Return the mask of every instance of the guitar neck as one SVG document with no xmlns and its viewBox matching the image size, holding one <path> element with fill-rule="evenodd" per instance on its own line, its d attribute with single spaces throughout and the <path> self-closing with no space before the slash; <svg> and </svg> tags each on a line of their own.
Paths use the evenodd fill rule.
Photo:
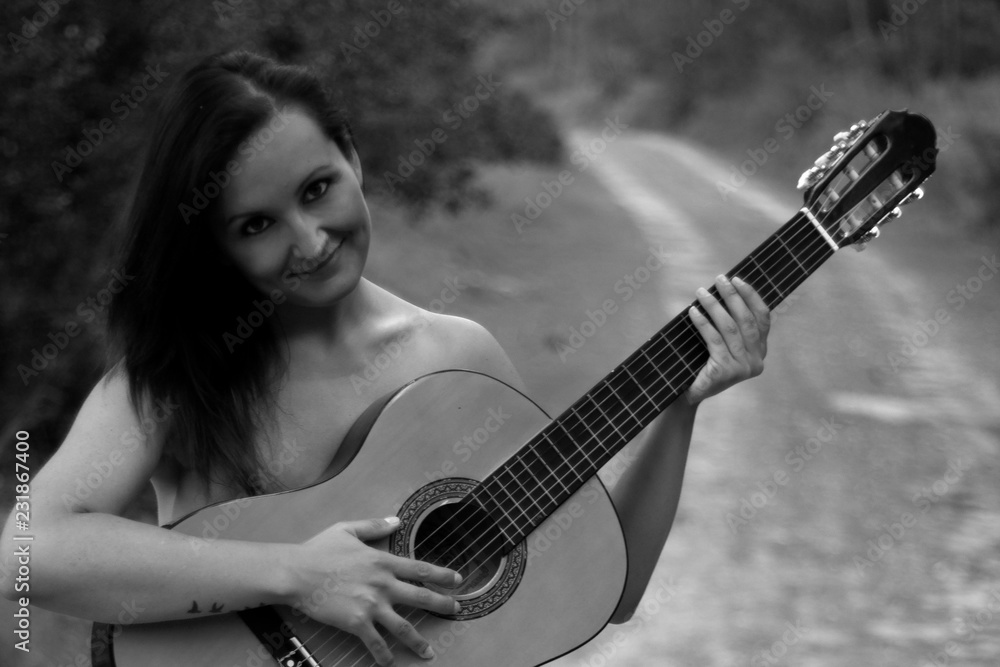
<svg viewBox="0 0 1000 667">
<path fill-rule="evenodd" d="M 708 351 L 685 309 L 571 406 L 538 433 L 469 495 L 490 514 L 506 539 L 508 549 L 516 545 L 575 492 L 658 415 L 688 389 L 707 360 Z M 772 310 L 836 251 L 836 244 L 801 210 L 725 275 L 739 277 L 756 290 Z M 710 291 L 717 299 L 719 295 L 714 287 Z"/>
</svg>

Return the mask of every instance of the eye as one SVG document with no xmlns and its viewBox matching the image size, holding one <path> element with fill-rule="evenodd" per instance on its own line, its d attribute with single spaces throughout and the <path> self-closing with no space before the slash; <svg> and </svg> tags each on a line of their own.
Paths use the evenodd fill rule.
<svg viewBox="0 0 1000 667">
<path fill-rule="evenodd" d="M 304 192 L 304 197 L 306 202 L 310 202 L 320 198 L 326 193 L 333 181 L 332 178 L 327 177 L 316 180 L 309 185 Z"/>
<path fill-rule="evenodd" d="M 257 216 L 247 220 L 241 227 L 241 233 L 245 236 L 253 236 L 261 233 L 270 227 L 273 223 L 272 219 L 261 216 Z"/>
</svg>

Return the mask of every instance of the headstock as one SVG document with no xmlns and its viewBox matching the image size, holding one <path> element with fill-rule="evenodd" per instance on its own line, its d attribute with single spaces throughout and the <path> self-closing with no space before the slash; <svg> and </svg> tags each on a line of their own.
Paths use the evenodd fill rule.
<svg viewBox="0 0 1000 667">
<path fill-rule="evenodd" d="M 799 179 L 798 188 L 804 189 L 805 211 L 822 227 L 838 247 L 855 244 L 860 251 L 868 241 L 878 236 L 878 225 L 901 214 L 898 207 L 923 196 L 919 185 L 933 173 L 937 153 L 935 128 L 926 117 L 904 111 L 883 111 L 870 122 L 862 121 L 834 137 L 834 145 Z"/>
</svg>

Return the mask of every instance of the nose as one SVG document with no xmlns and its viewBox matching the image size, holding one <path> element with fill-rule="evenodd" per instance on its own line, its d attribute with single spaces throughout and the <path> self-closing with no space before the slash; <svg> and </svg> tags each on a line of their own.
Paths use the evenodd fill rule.
<svg viewBox="0 0 1000 667">
<path fill-rule="evenodd" d="M 297 214 L 290 220 L 289 225 L 292 231 L 293 239 L 291 250 L 293 258 L 297 260 L 310 260 L 321 254 L 328 240 L 327 235 L 319 221 L 308 216 Z"/>
</svg>

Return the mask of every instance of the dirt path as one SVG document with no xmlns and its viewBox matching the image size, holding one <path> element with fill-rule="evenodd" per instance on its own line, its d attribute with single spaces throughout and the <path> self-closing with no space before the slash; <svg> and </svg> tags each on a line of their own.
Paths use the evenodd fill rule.
<svg viewBox="0 0 1000 667">
<path fill-rule="evenodd" d="M 553 665 L 677 665 L 729 667 L 739 665 L 995 665 L 1000 655 L 1000 496 L 996 479 L 1000 436 L 999 281 L 995 259 L 998 247 L 942 237 L 931 229 L 918 203 L 891 229 L 862 254 L 841 250 L 777 312 L 765 375 L 706 403 L 699 415 L 679 516 L 636 620 L 608 628 L 592 643 Z M 802 205 L 792 188 L 776 194 L 753 180 L 724 201 L 715 187 L 729 166 L 675 139 L 631 132 L 610 146 L 596 166 L 597 174 L 649 241 L 669 248 L 672 266 L 661 277 L 673 311 L 689 301 L 692 290 L 731 266 Z M 586 132 L 578 132 L 571 141 L 587 141 Z M 894 238 L 913 236 L 892 249 Z"/>
</svg>

